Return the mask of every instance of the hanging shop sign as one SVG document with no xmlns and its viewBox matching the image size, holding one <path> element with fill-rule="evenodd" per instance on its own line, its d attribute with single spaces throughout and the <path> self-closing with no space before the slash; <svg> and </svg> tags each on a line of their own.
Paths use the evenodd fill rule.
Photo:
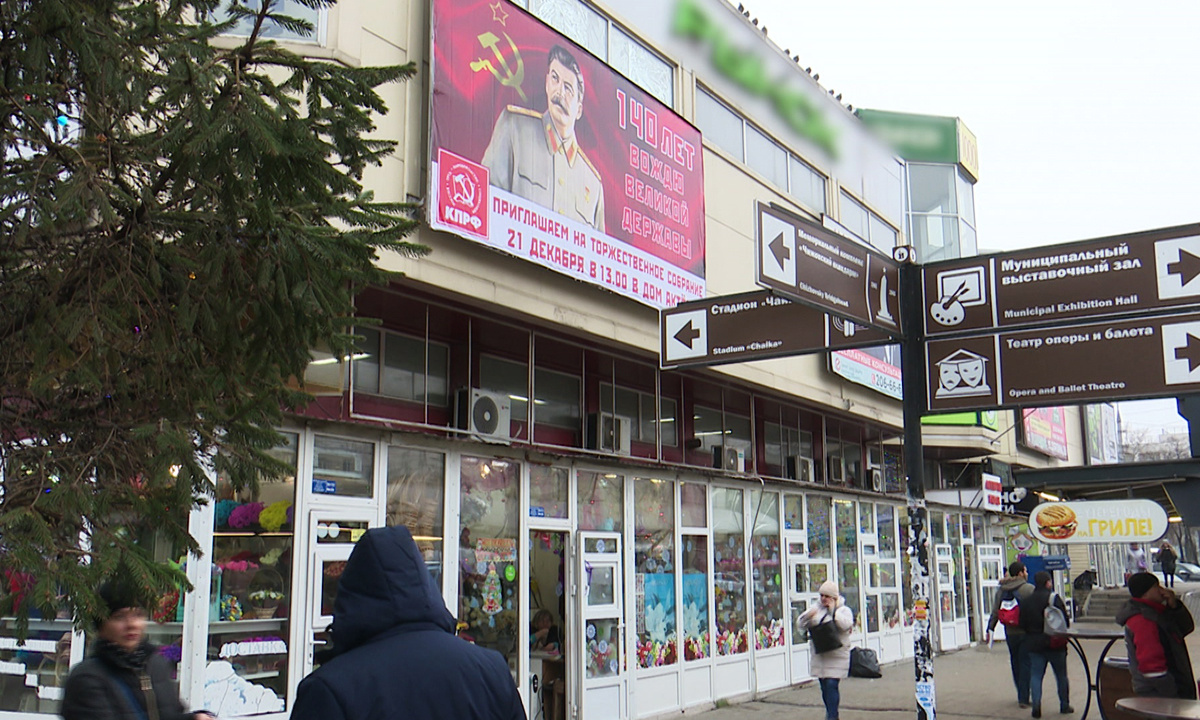
<svg viewBox="0 0 1200 720">
<path fill-rule="evenodd" d="M 705 244 L 701 133 L 660 101 L 581 48 L 506 0 L 434 0 L 432 7 L 430 225 L 659 309 L 705 296 Z"/>
<path fill-rule="evenodd" d="M 1143 499 L 1124 499 L 1109 501 L 1081 501 L 1044 503 L 1036 507 L 1030 516 L 1030 531 L 1036 539 L 1049 544 L 1078 544 L 1116 542 L 1153 542 L 1164 536 L 1168 529 L 1168 518 L 1165 510 L 1156 502 Z"/>
</svg>

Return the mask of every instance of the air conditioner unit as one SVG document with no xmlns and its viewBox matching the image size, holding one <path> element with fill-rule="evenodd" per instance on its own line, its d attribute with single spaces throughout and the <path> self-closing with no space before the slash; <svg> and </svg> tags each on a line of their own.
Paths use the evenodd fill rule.
<svg viewBox="0 0 1200 720">
<path fill-rule="evenodd" d="M 784 469 L 786 478 L 806 482 L 815 482 L 815 475 L 814 462 L 812 459 L 796 455 L 785 457 L 785 465 Z"/>
<path fill-rule="evenodd" d="M 726 440 L 721 444 L 712 447 L 713 458 L 713 467 L 732 472 L 745 472 L 747 455 L 750 447 L 745 441 Z"/>
<path fill-rule="evenodd" d="M 463 388 L 456 393 L 455 422 L 460 429 L 468 430 L 480 439 L 501 441 L 508 440 L 511 436 L 511 400 L 506 394 L 491 392 L 475 388 Z"/>
<path fill-rule="evenodd" d="M 872 489 L 876 492 L 883 492 L 883 474 L 882 470 L 878 468 L 871 469 L 871 479 Z"/>
<path fill-rule="evenodd" d="M 587 420 L 586 446 L 590 449 L 606 451 L 629 456 L 631 452 L 631 443 L 633 419 L 629 417 L 606 412 L 588 414 Z"/>
</svg>

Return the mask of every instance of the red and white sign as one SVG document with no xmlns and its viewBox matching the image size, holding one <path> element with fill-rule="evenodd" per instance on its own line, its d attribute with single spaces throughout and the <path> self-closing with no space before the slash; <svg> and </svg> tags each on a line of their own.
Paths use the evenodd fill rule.
<svg viewBox="0 0 1200 720">
<path fill-rule="evenodd" d="M 1001 478 L 997 475 L 986 473 L 982 473 L 983 497 L 982 508 L 999 512 L 1003 510 L 1003 496 L 1004 492 Z"/>
<path fill-rule="evenodd" d="M 430 225 L 660 309 L 705 297 L 705 227 L 702 140 L 699 131 L 646 91 L 507 0 L 433 0 L 430 206 Z"/>
</svg>

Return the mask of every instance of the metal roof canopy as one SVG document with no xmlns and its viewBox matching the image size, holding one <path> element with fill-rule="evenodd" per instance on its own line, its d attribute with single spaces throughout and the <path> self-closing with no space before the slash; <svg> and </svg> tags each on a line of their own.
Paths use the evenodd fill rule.
<svg viewBox="0 0 1200 720">
<path fill-rule="evenodd" d="M 1115 499 L 1129 497 L 1155 500 L 1167 510 L 1169 515 L 1178 515 L 1186 526 L 1200 526 L 1200 458 L 1156 462 L 1040 469 L 1013 469 L 1013 479 L 1017 486 L 1049 492 L 1073 499 Z"/>
</svg>

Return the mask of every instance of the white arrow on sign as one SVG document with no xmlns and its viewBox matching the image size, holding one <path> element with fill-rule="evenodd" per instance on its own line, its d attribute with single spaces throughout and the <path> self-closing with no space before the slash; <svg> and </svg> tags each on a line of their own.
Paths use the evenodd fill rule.
<svg viewBox="0 0 1200 720">
<path fill-rule="evenodd" d="M 691 311 L 666 315 L 664 322 L 665 341 L 664 346 L 666 363 L 707 356 L 708 350 L 707 309 L 699 309 Z"/>
<path fill-rule="evenodd" d="M 1158 284 L 1159 299 L 1194 297 L 1200 295 L 1200 237 L 1193 236 L 1157 241 L 1154 246 Z"/>
<path fill-rule="evenodd" d="M 1161 331 L 1164 358 L 1165 384 L 1188 384 L 1200 382 L 1200 321 L 1174 324 L 1163 324 Z"/>
<path fill-rule="evenodd" d="M 760 226 L 761 230 L 760 247 L 761 255 L 759 259 L 762 275 L 792 287 L 797 283 L 796 272 L 796 227 L 772 215 L 760 210 Z"/>
</svg>

